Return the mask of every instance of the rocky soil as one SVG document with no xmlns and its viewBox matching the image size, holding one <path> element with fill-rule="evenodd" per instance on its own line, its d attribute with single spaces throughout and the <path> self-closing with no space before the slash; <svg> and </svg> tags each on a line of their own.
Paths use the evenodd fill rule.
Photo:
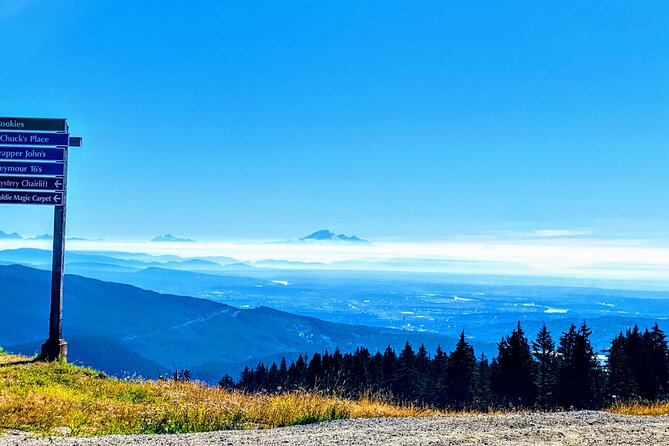
<svg viewBox="0 0 669 446">
<path fill-rule="evenodd" d="M 265 430 L 233 431 L 172 435 L 137 435 L 84 438 L 38 438 L 22 433 L 6 433 L 0 437 L 0 446 L 136 446 L 153 446 L 218 445 L 229 446 L 274 445 L 317 446 L 324 445 L 369 446 L 402 445 L 574 445 L 632 445 L 636 446 L 669 445 L 669 416 L 655 417 L 641 417 L 618 415 L 601 412 L 572 412 L 568 413 L 486 416 L 440 417 L 393 419 L 360 419 Z"/>
</svg>

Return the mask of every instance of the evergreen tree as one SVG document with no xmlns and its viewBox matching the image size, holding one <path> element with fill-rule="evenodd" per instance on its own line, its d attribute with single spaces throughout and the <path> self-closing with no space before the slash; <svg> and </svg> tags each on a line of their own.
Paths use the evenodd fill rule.
<svg viewBox="0 0 669 446">
<path fill-rule="evenodd" d="M 557 383 L 558 369 L 557 353 L 555 350 L 555 344 L 550 333 L 547 329 L 545 322 L 537 335 L 536 340 L 532 342 L 532 352 L 537 361 L 536 372 L 537 402 L 542 407 L 548 407 L 554 405 L 555 401 L 554 397 L 555 387 Z"/>
<path fill-rule="evenodd" d="M 267 369 L 263 363 L 259 363 L 256 368 L 254 374 L 253 384 L 253 388 L 257 391 L 262 391 L 267 390 L 266 386 L 267 378 Z"/>
<path fill-rule="evenodd" d="M 408 341 L 407 341 L 397 360 L 397 367 L 393 384 L 393 393 L 398 396 L 401 400 L 415 401 L 416 397 L 414 386 L 416 370 L 416 355 Z"/>
<path fill-rule="evenodd" d="M 291 380 L 293 385 L 292 387 L 295 389 L 305 388 L 306 386 L 307 367 L 306 362 L 308 359 L 305 359 L 300 353 L 293 369 L 293 375 Z"/>
<path fill-rule="evenodd" d="M 432 403 L 438 406 L 446 406 L 446 400 L 443 384 L 445 381 L 445 377 L 448 361 L 448 355 L 444 352 L 440 346 L 438 346 L 432 362 L 430 381 L 430 385 L 432 394 Z"/>
<path fill-rule="evenodd" d="M 393 393 L 402 400 L 411 401 L 416 401 L 417 397 L 416 384 L 416 360 L 415 353 L 407 340 L 404 348 L 400 353 L 397 362 L 396 378 L 394 381 Z"/>
<path fill-rule="evenodd" d="M 578 409 L 599 408 L 601 404 L 601 370 L 589 339 L 591 332 L 584 321 L 579 330 L 572 324 L 568 332 L 564 333 L 560 340 L 558 351 L 560 358 L 559 374 L 557 398 L 563 407 L 568 408 L 573 407 Z"/>
<path fill-rule="evenodd" d="M 230 375 L 226 374 L 219 381 L 218 386 L 222 388 L 222 389 L 231 390 L 235 388 L 235 384 L 234 380 Z"/>
<path fill-rule="evenodd" d="M 372 356 L 366 348 L 360 347 L 353 353 L 342 354 L 337 348 L 334 353 L 314 354 L 311 358 L 301 355 L 288 366 L 285 358 L 269 367 L 260 362 L 255 368 L 245 367 L 236 386 L 232 378 L 226 374 L 218 383 L 223 388 L 238 388 L 246 392 L 285 392 L 299 389 L 318 390 L 356 398 L 367 392 L 386 395 L 391 391 L 396 400 L 458 409 L 473 408 L 484 410 L 499 404 L 530 405 L 538 392 L 538 402 L 542 407 L 587 408 L 600 408 L 603 401 L 604 373 L 590 342 L 591 331 L 585 322 L 578 329 L 573 325 L 560 337 L 558 350 L 544 324 L 530 347 L 520 324 L 498 344 L 499 356 L 489 361 L 483 354 L 477 362 L 473 349 L 462 332 L 453 352 L 447 356 L 439 346 L 432 360 L 423 344 L 415 353 L 408 341 L 398 356 L 390 346 Z M 656 324 L 642 333 L 637 325 L 613 339 L 608 354 L 606 387 L 611 398 L 656 400 L 668 397 L 669 378 L 669 350 L 664 332 Z M 183 381 L 190 379 L 190 372 L 177 370 L 172 379 Z"/>
<path fill-rule="evenodd" d="M 273 362 L 268 372 L 267 378 L 267 382 L 265 387 L 268 391 L 273 393 L 277 391 L 277 387 L 279 386 L 278 381 L 278 369 L 277 364 Z"/>
<path fill-rule="evenodd" d="M 248 366 L 242 370 L 238 386 L 243 390 L 249 392 L 251 391 L 250 384 L 251 376 L 251 372 Z M 179 371 L 175 372 L 175 376 L 178 377 L 178 372 Z"/>
<path fill-rule="evenodd" d="M 287 368 L 287 364 L 285 358 L 286 357 L 282 357 L 279 368 L 277 380 L 277 388 L 281 387 L 281 390 L 287 390 L 287 381 L 288 377 Z"/>
<path fill-rule="evenodd" d="M 322 376 L 318 384 L 319 389 L 328 391 L 332 391 L 332 381 L 331 376 L 332 374 L 331 367 L 332 369 L 331 356 L 326 348 L 326 350 L 322 357 L 321 363 L 322 369 Z"/>
<path fill-rule="evenodd" d="M 611 346 L 608 352 L 608 359 L 607 363 L 608 371 L 608 393 L 613 401 L 619 400 L 624 401 L 634 399 L 638 395 L 638 391 L 635 380 L 630 369 L 626 336 L 621 332 L 618 336 L 611 341 Z"/>
<path fill-rule="evenodd" d="M 319 353 L 315 353 L 312 358 L 307 368 L 307 374 L 306 385 L 307 389 L 316 389 L 317 385 L 321 379 L 323 372 L 321 359 L 321 355 Z"/>
<path fill-rule="evenodd" d="M 351 397 L 352 393 L 354 378 L 352 375 L 353 363 L 353 355 L 349 353 L 345 353 L 343 356 L 343 362 L 341 371 L 342 381 L 342 394 L 347 397 Z"/>
<path fill-rule="evenodd" d="M 648 352 L 642 335 L 637 324 L 632 329 L 628 329 L 625 335 L 624 343 L 626 356 L 628 360 L 629 369 L 636 388 L 636 396 L 640 396 L 647 399 L 649 395 L 648 364 Z"/>
<path fill-rule="evenodd" d="M 383 386 L 386 391 L 393 393 L 395 392 L 396 368 L 397 364 L 397 357 L 393 349 L 389 345 L 383 353 L 382 367 L 383 369 L 383 379 L 384 381 Z"/>
<path fill-rule="evenodd" d="M 345 391 L 345 382 L 346 378 L 344 368 L 344 359 L 338 347 L 334 352 L 331 359 L 331 366 L 330 379 L 332 383 L 331 391 L 338 393 Z"/>
<path fill-rule="evenodd" d="M 653 399 L 665 399 L 669 398 L 669 350 L 665 333 L 659 327 L 656 322 L 648 335 L 648 339 L 647 343 L 649 352 L 649 365 L 651 385 L 653 395 Z"/>
<path fill-rule="evenodd" d="M 350 386 L 350 396 L 358 397 L 370 387 L 371 381 L 371 375 L 369 371 L 371 356 L 368 349 L 362 347 L 357 348 L 352 358 L 349 386 Z"/>
<path fill-rule="evenodd" d="M 537 393 L 535 381 L 534 364 L 528 341 L 524 334 L 520 322 L 518 322 L 517 329 L 513 331 L 511 335 L 502 339 L 498 346 L 497 366 L 492 376 L 492 389 L 503 403 L 518 406 L 528 406 L 535 403 Z"/>
<path fill-rule="evenodd" d="M 458 411 L 473 406 L 477 393 L 478 370 L 477 369 L 476 359 L 473 348 L 466 340 L 464 331 L 462 331 L 455 349 L 449 356 L 443 388 L 445 392 L 445 398 L 449 405 Z"/>
<path fill-rule="evenodd" d="M 414 384 L 417 401 L 424 403 L 428 402 L 432 398 L 430 384 L 429 380 L 430 378 L 431 360 L 424 345 L 421 345 L 416 355 Z"/>
<path fill-rule="evenodd" d="M 379 394 L 383 392 L 384 388 L 383 361 L 383 356 L 378 350 L 375 355 L 371 359 L 369 367 L 369 373 L 371 380 L 370 386 L 369 390 L 376 394 Z"/>
<path fill-rule="evenodd" d="M 667 391 L 667 376 L 669 372 L 666 336 L 656 323 L 650 332 L 647 328 L 642 335 L 637 325 L 627 330 L 623 336 L 622 332 L 612 342 L 609 350 L 608 367 L 608 392 L 612 399 L 619 399 L 623 400 L 640 399 L 651 401 L 666 397 Z"/>
<path fill-rule="evenodd" d="M 477 406 L 482 410 L 486 410 L 495 404 L 491 394 L 491 367 L 486 356 L 482 352 L 478 364 L 478 373 Z"/>
</svg>

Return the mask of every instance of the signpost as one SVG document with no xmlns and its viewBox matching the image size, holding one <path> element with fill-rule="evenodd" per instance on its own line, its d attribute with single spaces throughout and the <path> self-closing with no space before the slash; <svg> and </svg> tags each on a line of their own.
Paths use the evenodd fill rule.
<svg viewBox="0 0 669 446">
<path fill-rule="evenodd" d="M 64 148 L 36 148 L 16 147 L 0 146 L 0 160 L 8 160 L 17 161 L 21 160 L 38 161 L 63 161 L 64 157 Z"/>
<path fill-rule="evenodd" d="M 0 117 L 0 204 L 23 204 L 54 206 L 54 228 L 50 317 L 49 322 L 49 337 L 42 346 L 40 358 L 47 360 L 53 360 L 67 355 L 67 344 L 62 338 L 62 319 L 64 251 L 65 238 L 68 147 L 82 147 L 81 137 L 70 137 L 66 119 L 16 118 Z"/>
<path fill-rule="evenodd" d="M 56 175 L 60 176 L 64 175 L 64 163 L 45 163 L 23 162 L 8 162 L 0 161 L 0 174 L 36 175 L 43 176 L 49 176 Z"/>
<path fill-rule="evenodd" d="M 0 189 L 25 190 L 45 190 L 62 191 L 64 183 L 63 178 L 59 177 L 38 178 L 27 176 L 0 176 Z"/>
<path fill-rule="evenodd" d="M 27 204 L 50 205 L 62 205 L 63 201 L 63 192 L 57 192 L 0 192 L 0 204 Z"/>
<path fill-rule="evenodd" d="M 23 131 L 50 131 L 68 133 L 68 127 L 65 119 L 54 119 L 32 118 L 8 118 L 0 117 L 0 130 Z"/>
<path fill-rule="evenodd" d="M 67 147 L 69 144 L 69 134 L 65 133 L 46 133 L 18 132 L 0 131 L 0 145 L 16 145 L 39 146 L 54 146 Z"/>
</svg>

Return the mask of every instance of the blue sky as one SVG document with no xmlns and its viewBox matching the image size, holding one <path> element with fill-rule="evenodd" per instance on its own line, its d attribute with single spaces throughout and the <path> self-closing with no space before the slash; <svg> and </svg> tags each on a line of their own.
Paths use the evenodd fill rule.
<svg viewBox="0 0 669 446">
<path fill-rule="evenodd" d="M 0 76 L 0 115 L 67 117 L 73 132 L 85 138 L 86 149 L 71 149 L 68 231 L 71 235 L 108 238 L 141 237 L 167 232 L 198 238 L 293 238 L 323 227 L 378 239 L 436 239 L 465 234 L 525 234 L 538 230 L 582 231 L 592 237 L 669 238 L 668 159 L 669 123 L 669 2 L 403 2 L 397 1 L 287 2 L 0 0 L 0 36 L 3 46 Z M 5 205 L 0 209 L 1 229 L 33 234 L 51 231 L 50 210 Z"/>
</svg>

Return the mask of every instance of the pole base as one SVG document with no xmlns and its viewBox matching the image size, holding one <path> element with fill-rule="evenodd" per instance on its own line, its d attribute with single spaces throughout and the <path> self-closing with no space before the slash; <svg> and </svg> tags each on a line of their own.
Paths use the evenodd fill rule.
<svg viewBox="0 0 669 446">
<path fill-rule="evenodd" d="M 57 340 L 57 341 L 49 339 L 42 345 L 40 357 L 41 360 L 52 361 L 61 358 L 66 361 L 67 353 L 67 342 L 62 339 Z"/>
</svg>

